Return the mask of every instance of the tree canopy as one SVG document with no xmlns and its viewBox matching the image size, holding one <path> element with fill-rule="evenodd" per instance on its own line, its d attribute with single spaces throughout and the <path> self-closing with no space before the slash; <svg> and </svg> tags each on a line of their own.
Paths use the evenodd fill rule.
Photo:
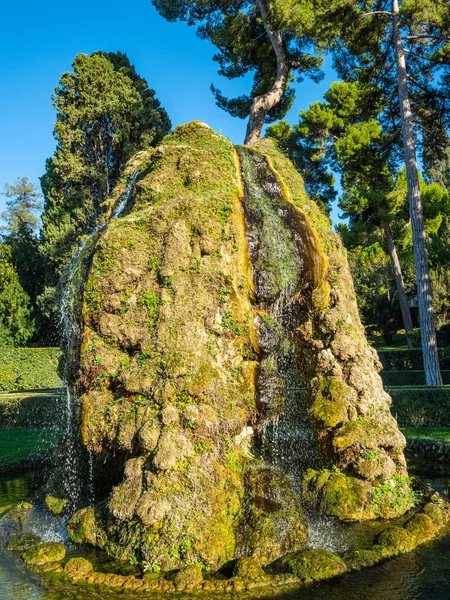
<svg viewBox="0 0 450 600">
<path fill-rule="evenodd" d="M 74 251 L 80 238 L 98 224 L 102 218 L 102 203 L 108 196 L 119 177 L 122 167 L 135 152 L 156 144 L 167 134 L 171 126 L 169 118 L 145 80 L 138 75 L 125 54 L 97 52 L 89 56 L 84 54 L 77 55 L 73 63 L 73 71 L 63 74 L 53 96 L 53 105 L 57 112 L 54 134 L 57 142 L 56 154 L 47 161 L 46 172 L 41 181 L 45 202 L 43 218 L 43 251 L 47 260 L 49 270 L 53 270 L 53 284 Z"/>
</svg>

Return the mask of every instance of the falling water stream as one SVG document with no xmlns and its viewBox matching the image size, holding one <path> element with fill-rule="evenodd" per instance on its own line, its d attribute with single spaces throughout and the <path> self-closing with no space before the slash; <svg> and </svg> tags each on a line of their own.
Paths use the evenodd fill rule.
<svg viewBox="0 0 450 600">
<path fill-rule="evenodd" d="M 108 221 L 97 226 L 83 241 L 62 274 L 58 287 L 60 302 L 60 322 L 63 339 L 64 355 L 64 364 L 62 375 L 66 397 L 66 408 L 64 434 L 64 446 L 61 453 L 63 462 L 62 472 L 65 476 L 60 480 L 61 492 L 61 497 L 68 498 L 74 506 L 78 506 L 84 494 L 89 501 L 93 499 L 94 492 L 93 479 L 93 456 L 88 452 L 87 461 L 87 485 L 83 476 L 83 458 L 78 439 L 79 420 L 77 416 L 77 404 L 71 390 L 70 381 L 71 362 L 74 358 L 75 346 L 79 338 L 79 314 L 81 309 L 82 295 L 88 264 L 96 242 L 109 223 L 128 212 L 132 203 L 135 185 L 139 172 L 138 168 L 130 178 L 124 190 L 117 200 Z"/>
<path fill-rule="evenodd" d="M 305 247 L 301 235 L 292 225 L 295 221 L 294 208 L 286 201 L 279 183 L 275 178 L 265 158 L 245 147 L 239 149 L 245 188 L 244 207 L 256 298 L 255 319 L 259 332 L 260 360 L 257 376 L 257 398 L 262 419 L 259 443 L 259 453 L 267 463 L 289 474 L 295 489 L 301 498 L 301 484 L 306 468 L 321 466 L 308 418 L 308 392 L 296 367 L 294 356 L 295 341 L 291 333 L 296 329 L 298 317 L 291 308 L 291 299 L 306 280 Z M 331 520 L 313 511 L 307 506 L 302 507 L 308 519 L 309 545 L 335 552 L 343 552 L 361 541 L 358 536 L 350 537 L 346 526 Z"/>
</svg>

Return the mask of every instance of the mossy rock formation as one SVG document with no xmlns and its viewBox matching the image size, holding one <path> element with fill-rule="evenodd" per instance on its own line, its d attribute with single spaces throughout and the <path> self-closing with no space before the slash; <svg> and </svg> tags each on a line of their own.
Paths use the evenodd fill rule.
<svg viewBox="0 0 450 600">
<path fill-rule="evenodd" d="M 118 482 L 101 505 L 76 514 L 69 529 L 74 540 L 99 545 L 118 558 L 146 561 L 150 568 L 168 570 L 197 562 L 214 569 L 239 556 L 253 556 L 263 565 L 302 548 L 306 540 L 306 525 L 289 478 L 255 458 L 254 433 L 283 410 L 284 364 L 292 364 L 311 394 L 310 417 L 325 465 L 339 469 L 339 483 L 346 491 L 351 509 L 342 518 L 370 518 L 404 513 L 411 502 L 379 502 L 380 487 L 398 479 L 409 492 L 403 454 L 405 441 L 389 411 L 390 397 L 383 391 L 377 358 L 364 337 L 344 250 L 326 215 L 306 196 L 301 177 L 269 139 L 239 150 L 204 124 L 196 122 L 177 128 L 157 149 L 139 153 L 130 163 L 106 209 L 110 211 L 132 177 L 136 177 L 132 211 L 110 222 L 95 241 L 81 300 L 80 337 L 72 358 L 72 388 L 81 406 L 81 438 L 84 446 L 112 471 Z M 307 475 L 308 498 L 334 510 L 325 485 L 316 485 L 317 476 L 335 475 L 330 470 Z"/>
</svg>

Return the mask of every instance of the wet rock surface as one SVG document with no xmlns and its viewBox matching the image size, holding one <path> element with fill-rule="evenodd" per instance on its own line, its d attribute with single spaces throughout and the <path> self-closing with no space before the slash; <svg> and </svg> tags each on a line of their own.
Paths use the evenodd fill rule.
<svg viewBox="0 0 450 600">
<path fill-rule="evenodd" d="M 177 128 L 156 150 L 139 154 L 127 170 L 110 203 L 132 177 L 136 177 L 133 206 L 129 213 L 108 223 L 95 241 L 81 298 L 78 356 L 72 356 L 71 386 L 80 403 L 82 444 L 91 453 L 95 483 L 97 468 L 111 473 L 112 488 L 100 490 L 103 503 L 77 512 L 68 527 L 73 541 L 100 546 L 117 559 L 147 564 L 152 571 L 171 571 L 196 562 L 214 570 L 240 556 L 251 556 L 264 566 L 288 553 L 299 551 L 306 542 L 307 526 L 290 480 L 281 471 L 258 462 L 252 437 L 283 410 L 287 365 L 294 368 L 308 390 L 309 403 L 307 412 L 324 469 L 308 474 L 306 496 L 328 513 L 346 520 L 402 515 L 412 503 L 403 454 L 404 439 L 389 411 L 390 397 L 383 391 L 376 358 L 367 343 L 359 318 L 344 251 L 327 218 L 305 194 L 301 177 L 269 140 L 241 152 L 241 163 L 232 144 L 199 122 Z"/>
</svg>

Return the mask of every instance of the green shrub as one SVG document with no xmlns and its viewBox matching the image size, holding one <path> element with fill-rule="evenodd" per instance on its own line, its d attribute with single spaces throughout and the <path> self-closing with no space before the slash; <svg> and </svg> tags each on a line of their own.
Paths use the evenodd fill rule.
<svg viewBox="0 0 450 600">
<path fill-rule="evenodd" d="M 59 394 L 53 393 L 17 393 L 0 394 L 0 427 L 54 427 L 61 423 L 64 417 L 66 399 Z"/>
<path fill-rule="evenodd" d="M 450 386 L 421 387 L 419 386 L 410 387 L 405 386 L 401 387 L 393 387 L 389 388 L 389 392 L 392 398 L 393 403 L 391 409 L 391 413 L 396 417 L 400 427 L 418 426 L 435 427 L 445 427 L 450 426 Z"/>
<path fill-rule="evenodd" d="M 421 386 L 426 384 L 425 377 L 425 372 L 422 370 L 401 370 L 399 371 L 383 371 L 380 373 L 383 383 L 386 387 L 407 386 Z M 444 385 L 446 384 L 450 384 L 450 370 L 441 371 Z"/>
<path fill-rule="evenodd" d="M 385 351 L 380 351 L 378 354 L 381 362 L 385 371 L 418 370 L 418 371 L 423 370 L 423 363 L 422 350 L 419 348 L 411 350 Z M 450 348 L 440 348 L 439 351 L 440 365 L 441 369 L 450 369 Z"/>
<path fill-rule="evenodd" d="M 57 367 L 60 354 L 60 348 L 25 348 L 5 347 L 0 347 L 0 391 L 9 391 L 26 390 L 46 388 L 57 388 L 61 386 L 61 381 L 57 374 Z"/>
</svg>

